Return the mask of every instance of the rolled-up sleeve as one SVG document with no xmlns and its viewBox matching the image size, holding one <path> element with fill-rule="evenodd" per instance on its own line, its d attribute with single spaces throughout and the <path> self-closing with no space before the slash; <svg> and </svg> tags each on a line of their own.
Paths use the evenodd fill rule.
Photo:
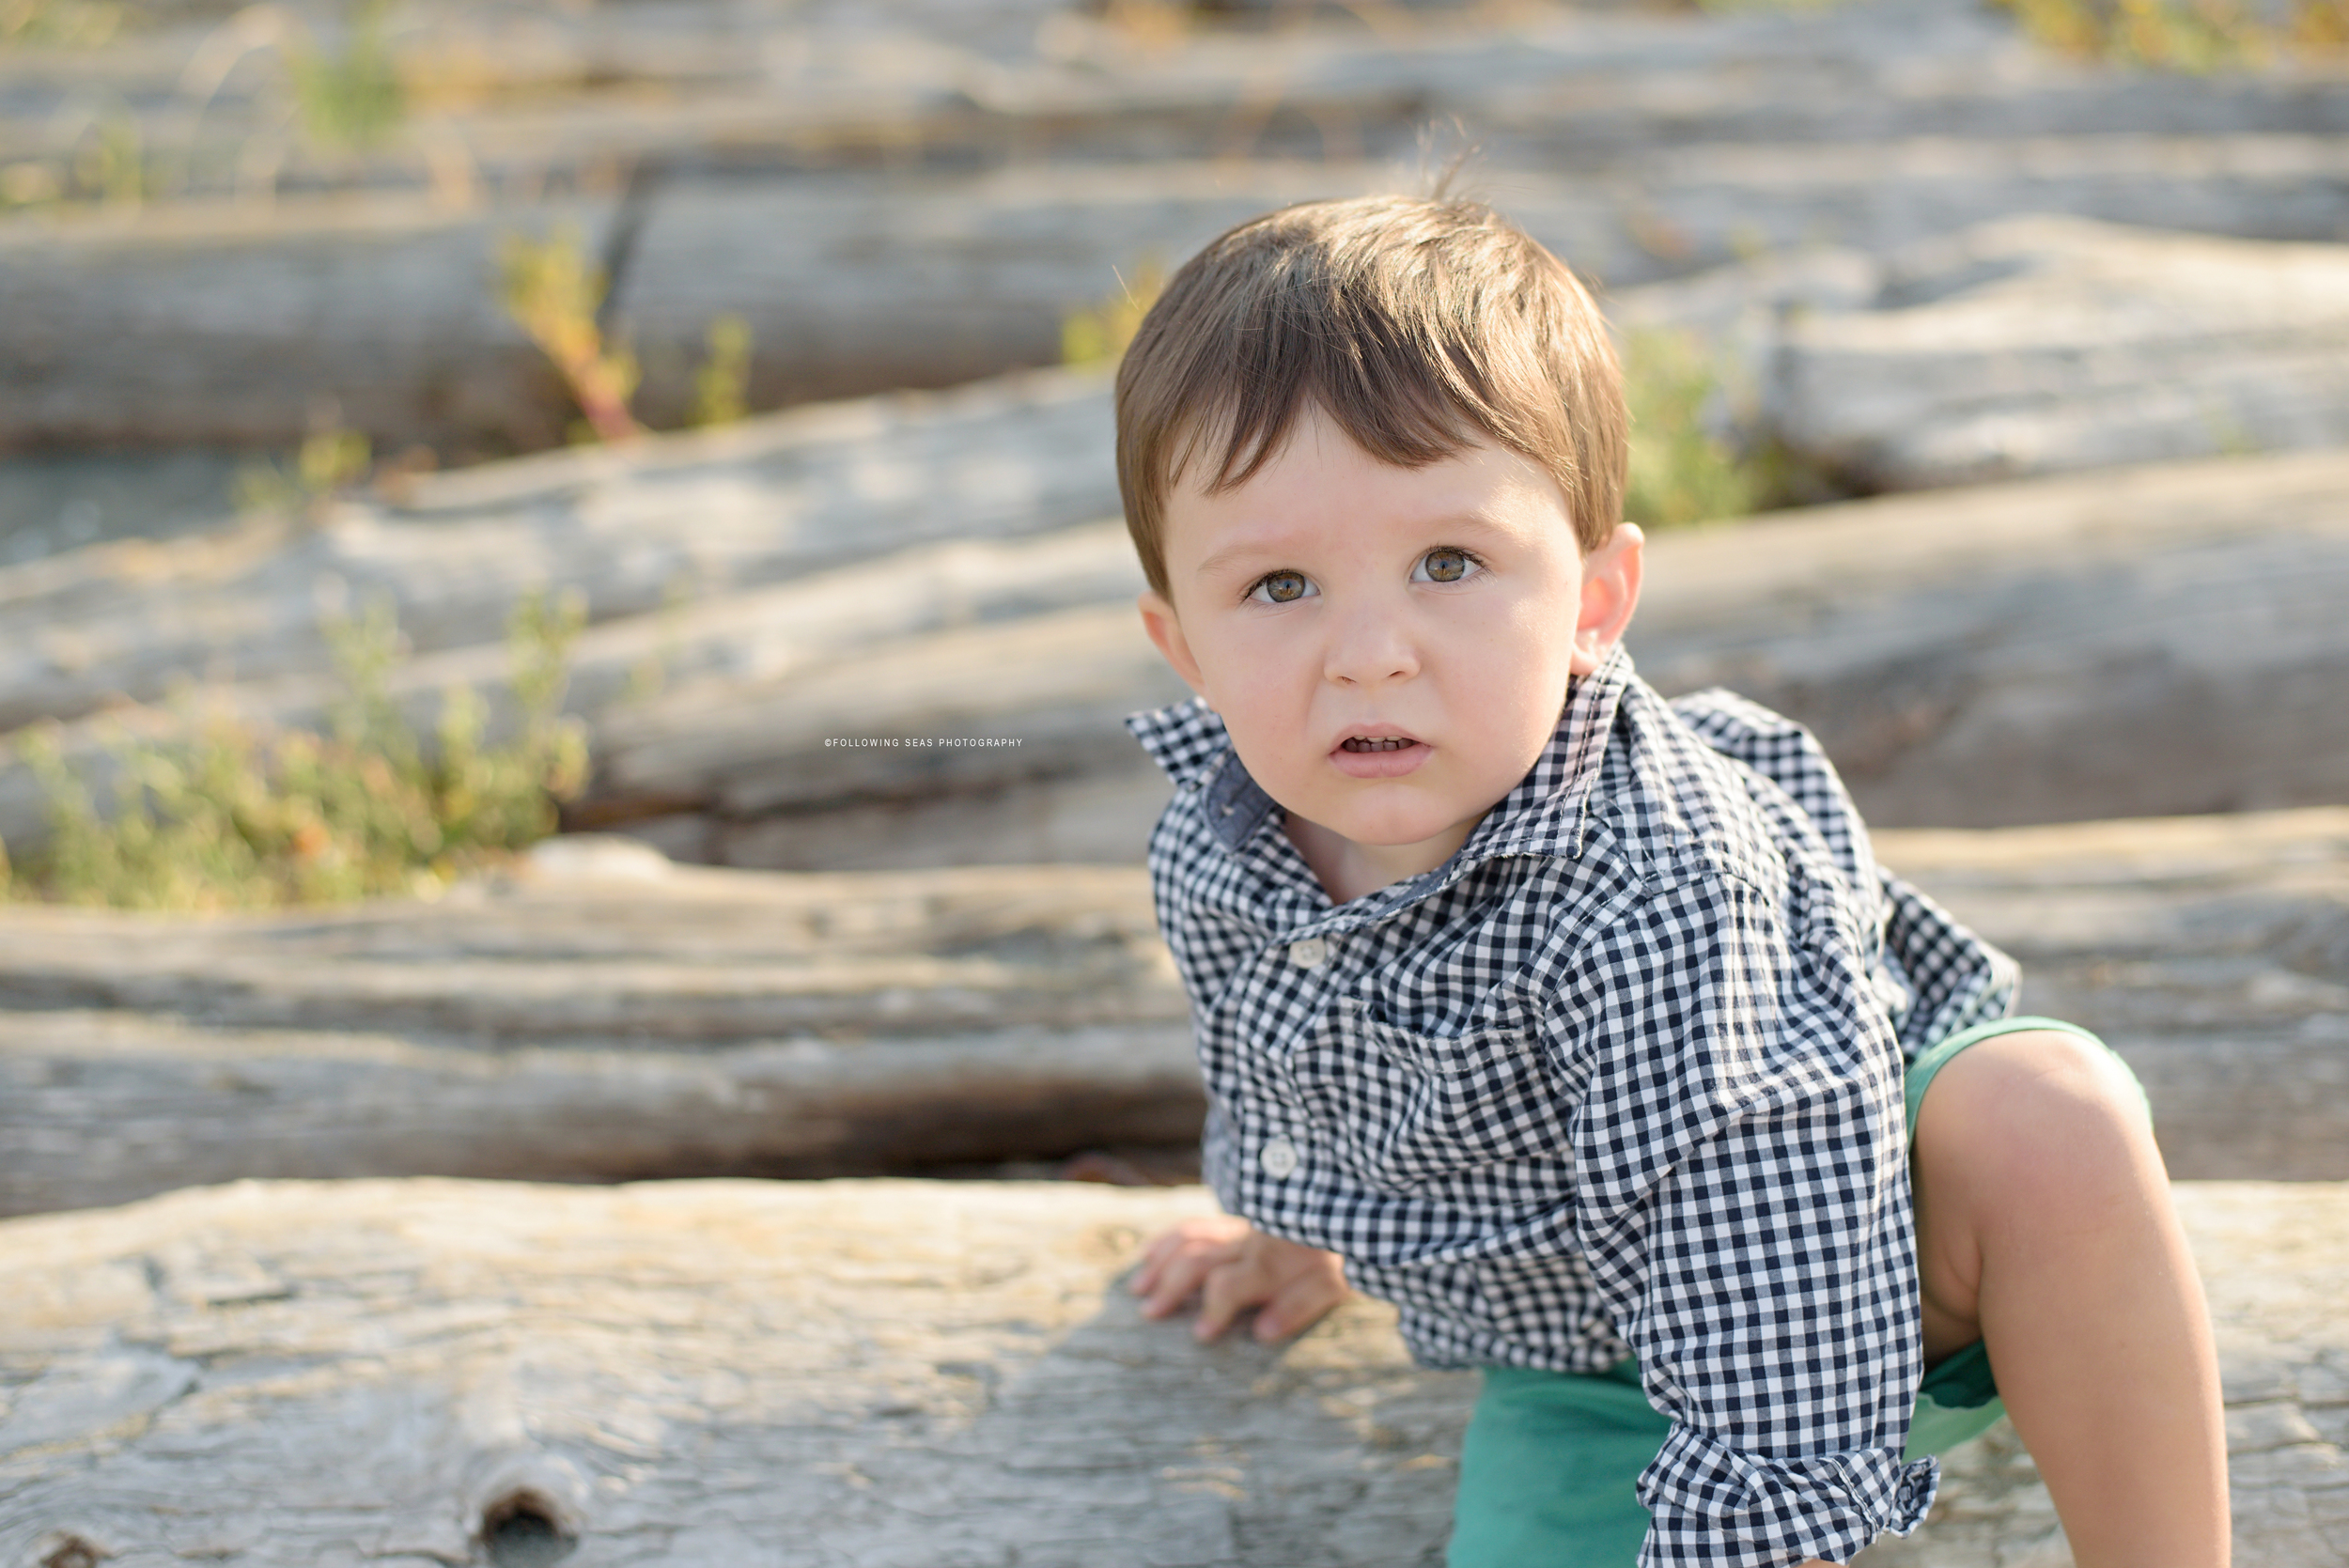
<svg viewBox="0 0 2349 1568">
<path fill-rule="evenodd" d="M 1588 940 L 1557 1014 L 1561 1047 L 1590 1079 L 1575 1131 L 1578 1239 L 1618 1330 L 1639 1358 L 1647 1395 L 1673 1429 L 1638 1484 L 1653 1521 L 1640 1564 L 1779 1567 L 1816 1558 L 1843 1563 L 1882 1533 L 1907 1534 L 1930 1507 L 1937 1470 L 1901 1457 L 1922 1359 L 1896 1045 L 1887 1020 L 1868 1009 L 1859 944 L 1846 921 L 1809 913 L 1797 891 L 1782 903 L 1735 877 L 1703 874 L 1655 893 L 1617 927 Z"/>
</svg>

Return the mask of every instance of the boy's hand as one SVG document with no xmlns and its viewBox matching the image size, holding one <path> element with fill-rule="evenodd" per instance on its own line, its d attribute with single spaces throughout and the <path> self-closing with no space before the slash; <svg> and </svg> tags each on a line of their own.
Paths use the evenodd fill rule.
<svg viewBox="0 0 2349 1568">
<path fill-rule="evenodd" d="M 1252 1331 L 1257 1342 L 1270 1343 L 1304 1330 L 1348 1296 L 1339 1256 L 1258 1233 L 1246 1220 L 1226 1215 L 1186 1219 L 1154 1239 L 1144 1250 L 1143 1262 L 1128 1288 L 1145 1298 L 1142 1310 L 1145 1318 L 1164 1318 L 1197 1294 L 1201 1303 L 1193 1332 L 1203 1342 L 1217 1339 L 1241 1312 L 1259 1307 Z"/>
</svg>

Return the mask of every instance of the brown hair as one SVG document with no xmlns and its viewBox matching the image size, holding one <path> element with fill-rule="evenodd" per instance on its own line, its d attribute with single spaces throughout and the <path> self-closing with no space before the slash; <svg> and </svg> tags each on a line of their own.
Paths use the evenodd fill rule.
<svg viewBox="0 0 2349 1568">
<path fill-rule="evenodd" d="M 1541 466 L 1560 484 L 1583 551 L 1604 544 L 1620 520 L 1627 451 L 1627 419 L 1614 349 L 1592 298 L 1555 256 L 1480 202 L 1377 196 L 1293 206 L 1237 225 L 1209 244 L 1175 273 L 1143 321 L 1116 376 L 1117 466 L 1128 529 L 1153 588 L 1169 591 L 1161 538 L 1165 499 L 1191 461 L 1220 447 L 1207 492 L 1242 486 L 1276 454 L 1307 407 L 1320 410 L 1374 457 L 1405 467 L 1422 467 L 1486 438 Z"/>
</svg>

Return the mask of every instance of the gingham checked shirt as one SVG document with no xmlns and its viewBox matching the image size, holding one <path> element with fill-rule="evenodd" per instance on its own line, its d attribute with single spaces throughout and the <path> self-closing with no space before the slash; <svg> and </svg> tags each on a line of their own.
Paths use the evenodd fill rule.
<svg viewBox="0 0 2349 1568">
<path fill-rule="evenodd" d="M 1862 826 L 1824 753 L 1800 726 L 1724 691 L 1664 702 L 1618 652 L 1573 691 L 1550 745 L 1443 866 L 1334 908 L 1208 709 L 1192 700 L 1128 722 L 1178 787 L 1149 846 L 1158 915 L 1188 989 L 1209 1103 L 1205 1173 L 1225 1207 L 1268 1233 L 1343 1254 L 1353 1284 L 1395 1303 L 1411 1351 L 1427 1365 L 1504 1364 L 1595 1373 L 1637 1354 L 1647 1397 L 1674 1425 L 1639 1487 L 1653 1520 L 1641 1565 L 1844 1562 L 1881 1532 L 1906 1533 L 1924 1517 L 1938 1478 L 1934 1461 L 1901 1461 L 1921 1357 L 1901 1086 L 1904 1059 L 1958 1028 L 2007 1013 L 2014 966 L 1873 861 Z"/>
</svg>

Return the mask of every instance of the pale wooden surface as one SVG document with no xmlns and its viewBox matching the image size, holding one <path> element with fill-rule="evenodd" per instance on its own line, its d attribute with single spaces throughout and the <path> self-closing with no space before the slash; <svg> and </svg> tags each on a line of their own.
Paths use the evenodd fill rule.
<svg viewBox="0 0 2349 1568">
<path fill-rule="evenodd" d="M 2316 804 L 2349 798 L 2349 736 L 2336 694 L 2349 633 L 2336 608 L 2349 593 L 2349 456 L 2309 453 L 2075 476 L 1868 502 L 1657 536 L 1630 645 L 1643 675 L 1670 692 L 1722 683 L 1812 725 L 1873 823 L 1977 826 Z M 1054 858 L 1135 859 L 1168 787 L 1115 723 L 1115 711 L 1181 696 L 1122 601 L 970 628 L 931 631 L 770 675 L 714 672 L 606 722 L 584 819 L 607 825 L 661 819 L 648 832 L 675 852 L 698 860 L 790 870 Z M 824 738 L 970 737 L 1020 737 L 1020 747 L 940 754 L 922 748 L 827 752 Z"/>
<path fill-rule="evenodd" d="M 2349 733 L 2339 694 L 2349 646 L 2338 607 L 2349 593 L 2349 455 L 2317 452 L 2152 467 L 1877 500 L 1793 514 L 1742 527 L 1670 535 L 1652 543 L 1643 603 L 1627 639 L 1645 676 L 1670 691 L 1721 683 L 1807 723 L 1820 737 L 1874 826 L 1968 827 L 2330 804 L 2349 799 Z"/>
<path fill-rule="evenodd" d="M 732 659 L 769 668 L 803 642 L 817 645 L 939 624 L 941 619 L 1019 604 L 1014 558 L 989 571 L 986 546 L 1099 520 L 1117 509 L 1107 381 L 1100 374 L 1050 371 L 943 394 L 891 396 L 814 408 L 618 450 L 568 451 L 413 480 L 396 503 L 349 503 L 315 529 L 249 527 L 159 543 L 127 540 L 0 570 L 0 611 L 15 632 L 0 649 L 0 730 L 43 716 L 69 719 L 124 698 L 152 702 L 188 676 L 229 682 L 318 677 L 329 668 L 320 615 L 388 601 L 417 654 L 473 648 L 494 674 L 503 627 L 520 595 L 542 586 L 581 592 L 595 622 L 642 614 L 633 660 L 657 660 L 710 598 L 932 548 L 910 573 L 892 562 L 893 598 L 869 576 L 833 580 L 834 603 L 747 604 L 736 619 Z M 745 621 L 768 623 L 747 644 Z"/>
<path fill-rule="evenodd" d="M 1685 322 L 1699 329 L 1735 366 L 1737 419 L 1747 442 L 1774 443 L 1863 492 L 1903 490 L 2218 455 L 2349 446 L 2349 246 L 2273 244 L 2119 227 L 2069 217 L 2031 216 L 1992 224 L 1879 257 L 1843 250 L 1764 260 L 1625 296 L 1618 315 L 1626 324 Z"/>
<path fill-rule="evenodd" d="M 468 1560 L 484 1509 L 524 1488 L 583 1537 L 574 1563 L 1199 1563 L 1321 1564 L 1430 1561 L 1470 1378 L 1413 1371 L 1381 1311 L 1359 1306 L 1292 1351 L 1193 1347 L 1181 1328 L 1146 1325 L 1112 1283 L 1147 1232 L 1212 1205 L 1198 1189 L 1141 1194 L 1068 1187 L 686 1184 L 597 1191 L 419 1183 L 234 1188 L 112 1214 L 0 1227 L 10 1278 L 37 1282 L 0 1309 L 0 1366 L 11 1408 L 0 1429 L 0 1561 L 23 1560 L 50 1531 L 72 1530 L 132 1564 L 195 1550 L 251 1564 Z"/>
<path fill-rule="evenodd" d="M 1150 31 L 1060 0 L 970 8 L 895 4 L 854 7 L 610 4 L 568 14 L 417 4 L 406 9 L 395 42 L 412 71 L 459 75 L 379 147 L 326 155 L 288 139 L 277 182 L 286 194 L 339 187 L 424 190 L 453 203 L 564 178 L 591 184 L 614 163 L 655 158 L 690 170 L 741 173 L 922 163 L 1158 157 L 1187 150 L 1409 156 L 1417 124 L 1462 115 L 1509 163 L 1601 169 L 1645 149 L 1709 143 L 1804 145 L 1916 134 L 1998 142 L 2036 135 L 2327 133 L 2349 86 L 2324 57 L 2264 62 L 2263 70 L 2163 75 L 2096 69 L 2025 44 L 2003 16 L 1948 5 L 1846 6 L 1828 11 L 1729 13 L 1701 24 L 1631 5 L 1515 6 L 1501 15 L 1459 6 L 1387 7 L 1372 27 L 1336 7 L 1302 8 L 1275 0 L 1222 9 L 1273 14 L 1274 26 L 1225 27 L 1194 12 Z M 216 18 L 202 25 L 141 30 L 96 54 L 18 44 L 0 64 L 0 160 L 52 155 L 74 90 L 114 89 L 145 137 L 181 143 L 189 167 L 174 196 L 232 191 L 240 155 L 279 128 L 267 70 L 231 71 L 191 127 L 186 71 L 215 34 Z M 430 155 L 453 134 L 472 156 L 460 172 Z M 333 7 L 278 7 L 333 31 Z"/>
<path fill-rule="evenodd" d="M 1177 694 L 1127 608 L 1141 578 L 1114 524 L 1107 386 L 1097 375 L 1052 373 L 947 394 L 832 405 L 623 453 L 562 453 L 417 482 L 399 505 L 350 504 L 317 531 L 115 544 L 0 571 L 0 610 L 23 633 L 0 647 L 0 727 L 162 697 L 191 675 L 223 681 L 200 701 L 270 722 L 317 722 L 327 695 L 320 606 L 390 600 L 419 654 L 397 689 L 423 728 L 450 683 L 502 696 L 501 626 L 518 595 L 547 582 L 583 592 L 596 623 L 577 649 L 572 710 L 599 724 L 599 776 L 582 824 L 664 820 L 658 840 L 689 858 L 787 869 L 1133 857 L 1165 792 L 1115 718 Z M 1662 687 L 1724 682 L 1815 726 L 1877 822 L 1974 825 L 2332 802 L 2349 787 L 2349 740 L 2331 700 L 2349 631 L 2332 610 L 2349 587 L 2349 459 L 2321 452 L 2160 467 L 1888 500 L 1658 539 L 1631 646 Z M 47 832 L 41 791 L 0 737 L 0 838 L 23 852 Z M 102 779 L 113 732 L 169 733 L 173 713 L 132 707 L 68 727 L 66 752 Z M 828 737 L 1019 737 L 1020 747 L 981 752 L 826 752 Z M 1752 286 L 1828 303 L 1859 287 L 1833 266 L 1800 265 Z M 1672 309 L 1714 319 L 1721 302 L 1698 290 Z"/>
<path fill-rule="evenodd" d="M 1064 866 L 836 876 L 761 875 L 631 863 L 621 846 L 554 840 L 532 877 L 467 886 L 446 901 L 202 922 L 18 907 L 0 910 L 0 1214 L 101 1205 L 233 1176 L 457 1175 L 596 1181 L 681 1174 L 818 1174 L 1066 1156 L 1100 1146 L 1177 1144 L 1195 1137 L 1202 1106 L 1185 1010 L 1137 868 Z M 2344 1179 L 2349 1163 L 2349 812 L 2337 810 L 1995 831 L 1880 835 L 1877 852 L 2024 961 L 2025 1005 L 2103 1032 L 2146 1081 L 2173 1175 Z"/>
<path fill-rule="evenodd" d="M 1976 831 L 1878 833 L 1877 855 L 2022 961 L 2022 1011 L 2071 1019 L 2099 1032 L 2119 1049 L 2146 1085 L 2173 1175 L 2349 1179 L 2349 810 L 2331 809 Z"/>
<path fill-rule="evenodd" d="M 986 1564 L 1081 1568 L 1179 1564 L 1369 1568 L 1438 1562 L 1472 1376 L 1410 1368 L 1383 1309 L 1358 1302 L 1287 1349 L 1195 1345 L 1178 1326 L 1144 1323 L 1115 1282 L 1148 1233 L 1209 1205 L 1205 1193 L 1006 1185 L 672 1183 L 597 1191 L 413 1180 L 406 1183 L 257 1184 L 187 1192 L 124 1209 L 1 1224 L 0 1561 L 35 1563 L 75 1544 L 133 1568 L 202 1559 L 260 1567 L 498 1561 L 479 1540 L 485 1517 L 521 1501 L 576 1539 L 575 1565 Z M 2213 1296 L 2229 1404 L 2238 1568 L 2336 1568 L 2349 1561 L 2342 1291 L 2349 1288 L 2349 1194 L 2335 1185 L 2185 1185 L 2178 1197 Z M 1920 1536 L 1874 1549 L 1867 1568 L 1987 1568 L 2067 1563 L 2042 1489 L 2004 1427 L 1952 1458 L 1942 1501 Z"/>
<path fill-rule="evenodd" d="M 641 864 L 561 839 L 540 850 L 537 875 L 461 887 L 445 901 L 212 921 L 148 920 L 92 911 L 0 909 L 0 1214 L 119 1202 L 173 1187 L 247 1176 L 458 1175 L 603 1181 L 675 1174 L 832 1174 L 961 1161 L 1053 1157 L 1107 1145 L 1178 1145 L 1196 1139 L 1203 1106 L 1184 1005 L 1137 872 L 1083 866 L 793 878 Z"/>
<path fill-rule="evenodd" d="M 1145 636 L 1130 599 L 916 636 L 772 680 L 712 679 L 614 718 L 599 731 L 597 777 L 585 812 L 626 820 L 631 800 L 692 806 L 730 823 L 866 800 L 953 796 L 1027 780 L 1081 774 L 1136 779 L 1161 805 L 1172 788 L 1124 726 L 1123 717 L 1190 695 Z M 1147 839 L 1147 822 L 1117 858 L 1134 859 Z M 839 740 L 879 740 L 879 746 L 839 746 Z"/>
<path fill-rule="evenodd" d="M 0 372 L 18 392 L 0 413 L 0 443 L 290 445 L 322 397 L 389 450 L 416 440 L 475 452 L 537 448 L 558 442 L 571 415 L 544 365 L 504 315 L 494 288 L 500 235 L 564 226 L 599 236 L 617 223 L 617 197 L 583 197 L 503 212 L 449 211 L 419 197 L 380 196 L 282 207 L 265 221 L 229 206 L 53 228 L 0 227 Z M 763 354 L 752 391 L 760 405 L 953 383 L 1061 360 L 1064 318 L 1119 294 L 1121 277 L 1147 264 L 1169 268 L 1232 224 L 1289 202 L 1414 186 L 1384 161 L 1227 163 L 1206 160 L 1130 166 L 1033 164 L 887 181 L 843 177 L 664 188 L 651 198 L 616 297 L 650 363 L 675 367 L 644 404 L 675 418 L 714 317 L 744 315 Z M 2018 212 L 2062 210 L 2113 222 L 2278 239 L 2328 240 L 2349 210 L 2349 151 L 2317 135 L 2185 138 L 2118 135 L 1999 144 L 1921 138 L 1817 146 L 1669 147 L 1599 175 L 1496 169 L 1477 188 L 1573 266 L 1616 288 L 1733 261 L 1740 246 L 1792 250 L 1818 242 L 1885 251 Z"/>
</svg>

